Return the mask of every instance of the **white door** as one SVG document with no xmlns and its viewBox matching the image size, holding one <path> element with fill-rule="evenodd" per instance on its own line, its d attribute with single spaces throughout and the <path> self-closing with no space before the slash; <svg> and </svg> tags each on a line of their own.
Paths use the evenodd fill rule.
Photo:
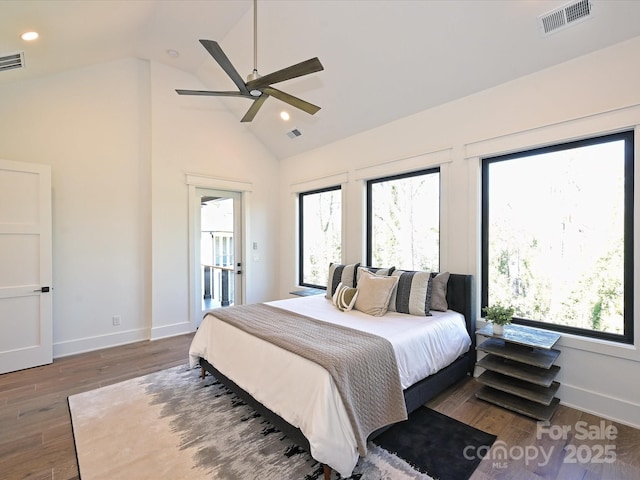
<svg viewBox="0 0 640 480">
<path fill-rule="evenodd" d="M 51 198 L 51 171 L 48 165 L 34 164 L 0 160 L 0 374 L 45 364 L 52 362 L 52 289 Z"/>
<path fill-rule="evenodd" d="M 195 192 L 198 203 L 199 215 L 195 215 L 194 235 L 197 267 L 194 280 L 197 326 L 202 318 L 203 312 L 212 308 L 224 307 L 242 303 L 242 285 L 241 276 L 243 268 L 242 254 L 241 221 L 241 192 L 236 192 L 202 188 L 197 188 Z"/>
</svg>

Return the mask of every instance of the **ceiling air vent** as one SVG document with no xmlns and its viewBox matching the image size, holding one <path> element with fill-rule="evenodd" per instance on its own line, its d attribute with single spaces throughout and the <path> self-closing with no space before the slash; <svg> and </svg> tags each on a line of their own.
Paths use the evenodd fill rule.
<svg viewBox="0 0 640 480">
<path fill-rule="evenodd" d="M 561 30 L 585 20 L 592 16 L 592 5 L 590 0 L 577 0 L 556 9 L 538 17 L 539 26 L 542 34 L 545 35 Z"/>
<path fill-rule="evenodd" d="M 296 128 L 295 128 L 288 132 L 287 131 L 287 136 L 292 139 L 293 139 L 302 135 L 302 132 Z"/>
<path fill-rule="evenodd" d="M 3 71 L 18 68 L 24 68 L 24 55 L 22 51 L 18 53 L 9 54 L 0 56 L 0 71 Z"/>
</svg>

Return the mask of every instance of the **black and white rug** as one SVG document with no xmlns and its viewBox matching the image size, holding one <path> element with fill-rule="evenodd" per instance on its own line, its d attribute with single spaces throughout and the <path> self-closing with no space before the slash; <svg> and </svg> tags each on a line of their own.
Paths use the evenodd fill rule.
<svg viewBox="0 0 640 480">
<path fill-rule="evenodd" d="M 322 478 L 322 469 L 319 464 L 213 378 L 209 376 L 203 381 L 199 378 L 200 370 L 181 366 L 69 397 L 69 401 L 81 479 L 86 480 L 122 478 L 151 479 L 210 479 L 233 480 L 246 479 L 313 480 Z M 355 480 L 401 480 L 410 479 L 467 480 L 481 460 L 476 457 L 467 460 L 462 450 L 471 444 L 474 452 L 482 445 L 490 446 L 496 438 L 422 406 L 407 421 L 395 425 L 369 445 L 369 454 L 360 460 L 351 478 Z"/>
</svg>

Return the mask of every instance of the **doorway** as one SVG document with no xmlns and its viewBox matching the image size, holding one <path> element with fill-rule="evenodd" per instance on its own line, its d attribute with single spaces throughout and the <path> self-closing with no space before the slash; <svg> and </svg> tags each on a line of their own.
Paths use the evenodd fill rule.
<svg viewBox="0 0 640 480">
<path fill-rule="evenodd" d="M 199 210 L 194 227 L 195 251 L 197 268 L 195 272 L 196 307 L 196 327 L 200 323 L 205 311 L 215 308 L 226 307 L 242 303 L 242 284 L 240 280 L 242 272 L 241 204 L 242 198 L 241 193 L 237 192 L 202 188 L 195 188 L 196 206 Z"/>
</svg>

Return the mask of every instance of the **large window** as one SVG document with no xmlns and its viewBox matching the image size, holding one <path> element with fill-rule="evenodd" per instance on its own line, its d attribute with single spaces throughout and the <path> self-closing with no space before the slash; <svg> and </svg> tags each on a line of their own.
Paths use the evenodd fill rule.
<svg viewBox="0 0 640 480">
<path fill-rule="evenodd" d="M 485 159 L 482 168 L 482 306 L 499 302 L 512 305 L 516 308 L 515 322 L 558 331 L 628 343 L 633 342 L 633 132 L 625 132 Z"/>
<path fill-rule="evenodd" d="M 370 266 L 387 267 L 395 266 L 397 269 L 439 271 L 439 258 L 440 230 L 439 223 L 440 201 L 440 172 L 438 168 L 371 180 L 367 181 L 367 261 Z"/>
<path fill-rule="evenodd" d="M 311 191 L 299 194 L 299 284 L 303 286 L 322 288 L 326 287 L 330 262 L 341 262 L 342 225 L 341 192 L 340 186 Z"/>
</svg>

